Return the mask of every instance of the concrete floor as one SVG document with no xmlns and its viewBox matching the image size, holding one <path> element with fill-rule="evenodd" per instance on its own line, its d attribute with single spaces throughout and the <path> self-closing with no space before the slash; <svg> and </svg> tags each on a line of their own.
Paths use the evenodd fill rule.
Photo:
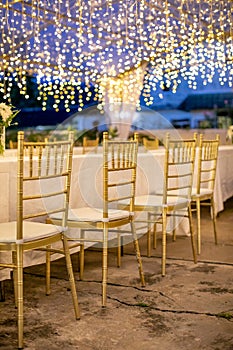
<svg viewBox="0 0 233 350">
<path fill-rule="evenodd" d="M 44 265 L 25 269 L 25 320 L 24 333 L 25 349 L 32 350 L 47 349 L 54 350 L 58 349 L 103 350 L 120 349 L 135 350 L 143 349 L 150 350 L 233 350 L 233 198 L 225 203 L 225 209 L 218 217 L 217 221 L 219 244 L 215 246 L 210 218 L 206 208 L 203 212 L 202 229 L 202 252 L 196 265 L 192 261 L 190 237 L 178 237 L 175 243 L 168 237 L 166 277 L 161 277 L 161 261 L 160 256 L 161 240 L 158 238 L 158 245 L 151 258 L 146 258 L 146 241 L 144 237 L 140 239 L 140 245 L 146 282 L 146 288 L 141 288 L 132 244 L 125 246 L 121 269 L 116 267 L 116 256 L 113 248 L 109 254 L 109 267 L 108 302 L 106 310 L 101 308 L 101 251 L 85 250 L 85 274 L 84 281 L 79 281 L 76 257 L 73 257 L 81 314 L 81 320 L 75 321 L 68 281 L 63 258 L 52 264 L 52 293 L 49 297 L 44 294 Z M 6 300 L 0 304 L 1 313 L 0 324 L 0 349 L 17 349 L 16 311 L 13 302 L 13 290 L 11 280 L 5 283 Z"/>
</svg>

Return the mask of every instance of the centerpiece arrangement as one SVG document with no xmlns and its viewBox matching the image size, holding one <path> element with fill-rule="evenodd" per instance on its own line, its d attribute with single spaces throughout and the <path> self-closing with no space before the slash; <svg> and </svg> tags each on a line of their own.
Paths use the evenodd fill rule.
<svg viewBox="0 0 233 350">
<path fill-rule="evenodd" d="M 12 122 L 12 121 L 19 112 L 19 110 L 14 110 L 14 107 L 10 105 L 6 105 L 5 103 L 0 103 L 0 155 L 3 155 L 5 150 L 5 128 L 11 126 L 9 125 L 13 125 Z"/>
</svg>

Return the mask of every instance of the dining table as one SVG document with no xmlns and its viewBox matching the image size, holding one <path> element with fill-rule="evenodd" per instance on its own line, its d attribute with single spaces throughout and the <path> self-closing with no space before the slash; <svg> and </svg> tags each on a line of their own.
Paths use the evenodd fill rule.
<svg viewBox="0 0 233 350">
<path fill-rule="evenodd" d="M 70 201 L 70 209 L 85 206 L 102 207 L 102 180 L 103 157 L 101 147 L 99 147 L 97 153 L 92 153 L 82 154 L 82 147 L 75 147 L 73 155 Z M 163 185 L 163 169 L 165 150 L 162 146 L 155 150 L 147 151 L 143 147 L 139 147 L 138 157 L 136 190 L 136 195 L 154 193 L 162 189 Z M 4 156 L 0 157 L 0 193 L 1 199 L 0 222 L 16 220 L 17 200 L 17 150 L 6 150 Z M 224 202 L 229 198 L 233 196 L 233 145 L 219 146 L 219 156 L 217 166 L 216 178 L 214 194 L 217 216 L 224 208 Z M 30 251 L 25 253 L 25 258 L 24 262 L 25 266 L 40 264 L 45 262 L 44 255 L 40 252 Z M 185 235 L 189 235 L 187 218 L 180 218 L 177 224 L 177 234 Z M 0 281 L 10 277 L 10 273 L 9 269 L 3 269 L 0 273 Z M 9 254 L 4 252 L 0 257 L 6 261 L 10 259 Z M 75 229 L 72 229 L 70 235 L 76 235 Z M 84 247 L 89 247 L 92 243 L 87 243 Z M 197 177 L 194 170 L 194 179 Z M 55 255 L 54 259 L 60 257 Z M 136 215 L 144 215 L 142 213 Z M 172 225 L 170 230 L 172 232 Z"/>
</svg>

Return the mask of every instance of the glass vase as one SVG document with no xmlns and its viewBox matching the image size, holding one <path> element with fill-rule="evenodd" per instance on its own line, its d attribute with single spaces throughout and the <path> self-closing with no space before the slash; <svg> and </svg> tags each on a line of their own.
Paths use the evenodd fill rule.
<svg viewBox="0 0 233 350">
<path fill-rule="evenodd" d="M 3 156 L 5 151 L 5 126 L 0 126 L 0 156 Z"/>
</svg>

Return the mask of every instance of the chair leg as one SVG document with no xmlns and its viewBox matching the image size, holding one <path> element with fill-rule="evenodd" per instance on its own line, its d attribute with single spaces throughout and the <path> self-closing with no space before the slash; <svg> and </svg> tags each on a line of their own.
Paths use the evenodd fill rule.
<svg viewBox="0 0 233 350">
<path fill-rule="evenodd" d="M 153 228 L 153 248 L 156 249 L 157 247 L 157 228 L 156 223 L 154 223 Z"/>
<path fill-rule="evenodd" d="M 167 236 L 166 232 L 167 228 L 167 210 L 165 209 L 163 209 L 162 216 L 162 276 L 165 276 L 166 270 L 166 242 Z"/>
<path fill-rule="evenodd" d="M 80 229 L 80 237 L 81 241 L 80 243 L 79 260 L 79 276 L 80 280 L 83 280 L 84 272 L 84 243 L 85 233 L 85 229 Z"/>
<path fill-rule="evenodd" d="M 215 243 L 217 246 L 218 242 L 217 236 L 216 221 L 216 217 L 215 206 L 214 199 L 212 196 L 211 201 L 212 215 L 213 225 L 214 233 Z"/>
<path fill-rule="evenodd" d="M 121 236 L 120 245 L 120 249 L 121 257 L 125 256 L 124 255 L 124 236 Z"/>
<path fill-rule="evenodd" d="M 172 217 L 173 222 L 172 226 L 173 226 L 172 236 L 174 243 L 176 240 L 176 220 L 175 211 L 174 214 Z"/>
<path fill-rule="evenodd" d="M 15 306 L 17 309 L 17 299 L 18 301 L 17 288 L 18 283 L 17 280 L 17 269 L 13 269 L 13 280 L 14 292 Z M 17 254 L 14 250 L 12 253 L 12 261 L 15 266 L 17 266 Z"/>
<path fill-rule="evenodd" d="M 121 256 L 122 250 L 121 252 L 122 241 L 121 236 L 118 232 L 117 237 L 117 267 L 120 267 L 121 265 Z"/>
<path fill-rule="evenodd" d="M 106 307 L 107 297 L 107 279 L 108 261 L 108 228 L 107 223 L 104 223 L 103 234 L 103 247 L 102 266 L 102 307 Z"/>
<path fill-rule="evenodd" d="M 147 216 L 148 225 L 147 228 L 147 257 L 151 257 L 151 225 L 152 227 L 150 220 L 151 222 L 151 215 L 148 211 Z"/>
<path fill-rule="evenodd" d="M 135 223 L 133 222 L 131 222 L 131 230 L 133 237 L 135 253 L 136 253 L 136 257 L 138 265 L 140 280 L 141 278 L 141 286 L 144 287 L 145 287 L 145 281 L 143 269 L 142 264 L 142 260 L 141 258 L 139 245 L 137 236 L 136 232 Z"/>
<path fill-rule="evenodd" d="M 197 218 L 197 234 L 198 254 L 202 253 L 201 252 L 201 220 L 200 203 L 200 199 L 197 199 L 196 202 Z"/>
<path fill-rule="evenodd" d="M 194 263 L 197 263 L 196 246 L 195 248 L 194 232 L 193 227 L 192 214 L 191 205 L 189 205 L 188 208 L 188 212 L 189 224 L 190 228 L 191 240 L 193 256 Z"/>
<path fill-rule="evenodd" d="M 47 296 L 51 294 L 51 258 L 50 260 L 51 256 L 51 252 L 50 251 L 46 251 L 46 294 Z M 52 247 L 50 246 L 46 247 L 48 248 L 48 249 Z"/>
<path fill-rule="evenodd" d="M 23 250 L 22 245 L 18 244 L 16 249 L 17 249 L 16 253 L 17 267 L 17 299 L 18 329 L 18 349 L 23 349 L 23 322 L 24 324 L 23 315 Z"/>
<path fill-rule="evenodd" d="M 79 272 L 80 280 L 83 280 L 84 270 L 84 244 L 81 244 L 80 247 L 79 258 L 80 256 L 79 261 L 79 266 L 80 270 Z"/>
<path fill-rule="evenodd" d="M 80 318 L 80 312 L 79 308 L 78 301 L 77 293 L 75 285 L 75 281 L 74 277 L 72 264 L 70 255 L 68 243 L 68 239 L 64 236 L 63 237 L 63 247 L 66 260 L 67 271 L 68 273 L 71 289 L 73 301 L 74 308 L 76 320 Z"/>
</svg>

